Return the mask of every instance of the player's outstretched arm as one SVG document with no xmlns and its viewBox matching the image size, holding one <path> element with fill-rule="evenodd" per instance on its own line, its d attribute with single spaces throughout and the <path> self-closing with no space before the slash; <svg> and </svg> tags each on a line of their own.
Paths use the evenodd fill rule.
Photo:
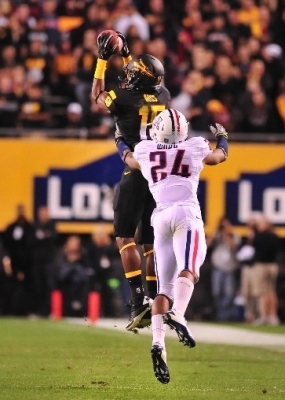
<svg viewBox="0 0 285 400">
<path fill-rule="evenodd" d="M 130 148 L 124 140 L 122 136 L 117 136 L 115 139 L 116 147 L 117 145 L 118 152 L 123 162 L 131 168 L 136 169 L 140 169 L 140 166 L 136 159 L 133 157 L 133 153 Z"/>
<path fill-rule="evenodd" d="M 100 96 L 104 92 L 105 86 L 105 71 L 107 66 L 107 62 L 110 57 L 114 54 L 115 49 L 112 43 L 112 33 L 103 33 L 98 36 L 97 40 L 98 52 L 98 56 L 91 92 L 91 96 L 93 100 L 100 105 L 98 101 Z"/>
<path fill-rule="evenodd" d="M 133 157 L 133 153 L 128 151 L 124 157 L 124 161 L 126 165 L 127 164 L 130 168 L 135 169 L 141 169 L 139 164 L 137 160 Z"/>
<path fill-rule="evenodd" d="M 221 124 L 216 123 L 214 127 L 214 125 L 210 125 L 209 127 L 211 131 L 216 138 L 217 139 L 217 143 L 216 147 L 211 154 L 210 154 L 204 159 L 204 163 L 207 165 L 215 165 L 220 163 L 226 161 L 226 160 L 228 156 L 228 134 L 225 129 Z"/>
</svg>

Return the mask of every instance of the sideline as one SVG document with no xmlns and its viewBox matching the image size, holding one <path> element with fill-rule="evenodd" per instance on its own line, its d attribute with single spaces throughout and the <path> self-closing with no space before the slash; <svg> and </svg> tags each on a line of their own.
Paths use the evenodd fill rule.
<svg viewBox="0 0 285 400">
<path fill-rule="evenodd" d="M 256 332 L 240 328 L 224 326 L 216 324 L 209 323 L 193 322 L 189 321 L 188 326 L 197 343 L 209 343 L 245 346 L 261 347 L 281 352 L 285 352 L 285 334 L 273 334 L 261 332 Z M 78 324 L 87 324 L 93 327 L 123 331 L 126 333 L 132 334 L 134 333 L 125 331 L 126 319 L 119 319 L 101 318 L 96 323 L 92 324 L 82 318 L 66 318 L 67 322 Z M 151 335 L 151 328 L 145 328 L 139 331 L 139 335 Z M 168 328 L 167 333 L 167 337 L 177 338 L 176 333 Z"/>
</svg>

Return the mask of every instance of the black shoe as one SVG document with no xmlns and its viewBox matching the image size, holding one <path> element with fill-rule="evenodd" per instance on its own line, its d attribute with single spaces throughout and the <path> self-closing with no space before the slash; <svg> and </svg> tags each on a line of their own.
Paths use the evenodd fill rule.
<svg viewBox="0 0 285 400">
<path fill-rule="evenodd" d="M 131 312 L 129 320 L 129 322 L 126 326 L 126 330 L 131 331 L 133 331 L 137 329 L 141 329 L 150 326 L 151 322 L 151 312 L 150 312 L 153 300 L 145 296 L 144 298 L 143 305 L 139 307 L 135 308 L 132 304 L 131 308 Z"/>
<path fill-rule="evenodd" d="M 176 331 L 178 337 L 180 342 L 181 342 L 186 346 L 192 348 L 196 346 L 196 343 L 191 333 L 186 324 L 186 322 L 185 318 L 178 315 L 172 310 L 171 310 L 166 313 L 163 316 L 164 323 L 165 323 L 172 329 Z"/>
<path fill-rule="evenodd" d="M 153 364 L 153 368 L 156 379 L 160 382 L 164 384 L 168 384 L 170 380 L 170 376 L 169 371 L 167 364 L 166 357 L 166 352 L 161 345 L 157 344 L 156 346 L 156 344 L 151 347 L 151 356 Z"/>
</svg>

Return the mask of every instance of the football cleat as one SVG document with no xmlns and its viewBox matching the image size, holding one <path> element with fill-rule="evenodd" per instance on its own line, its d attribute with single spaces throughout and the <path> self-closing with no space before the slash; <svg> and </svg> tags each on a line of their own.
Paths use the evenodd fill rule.
<svg viewBox="0 0 285 400">
<path fill-rule="evenodd" d="M 167 364 L 166 357 L 166 352 L 160 344 L 154 344 L 151 348 L 151 356 L 153 364 L 154 375 L 158 381 L 164 384 L 168 384 L 170 380 L 170 376 L 169 371 Z"/>
<path fill-rule="evenodd" d="M 186 346 L 192 348 L 196 346 L 196 343 L 192 335 L 187 326 L 185 318 L 181 316 L 179 316 L 172 310 L 171 310 L 167 312 L 163 315 L 164 324 L 165 323 L 171 328 L 169 329 L 175 330 L 180 342 L 181 342 Z"/>
<path fill-rule="evenodd" d="M 150 312 L 153 301 L 153 300 L 146 296 L 145 295 L 143 302 L 143 304 L 139 307 L 134 308 L 134 305 L 131 305 L 131 312 L 128 324 L 126 326 L 126 330 L 129 331 L 136 331 L 137 329 L 141 329 L 150 326 L 151 322 L 151 312 Z"/>
</svg>

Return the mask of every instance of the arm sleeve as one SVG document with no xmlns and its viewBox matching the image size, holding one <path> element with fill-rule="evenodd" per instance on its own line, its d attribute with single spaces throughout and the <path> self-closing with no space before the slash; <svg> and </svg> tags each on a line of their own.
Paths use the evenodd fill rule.
<svg viewBox="0 0 285 400">
<path fill-rule="evenodd" d="M 201 155 L 201 159 L 203 159 L 213 152 L 213 150 L 209 141 L 206 139 L 200 136 L 190 139 L 193 140 L 193 144 L 198 150 L 199 148 L 199 152 Z"/>
</svg>

